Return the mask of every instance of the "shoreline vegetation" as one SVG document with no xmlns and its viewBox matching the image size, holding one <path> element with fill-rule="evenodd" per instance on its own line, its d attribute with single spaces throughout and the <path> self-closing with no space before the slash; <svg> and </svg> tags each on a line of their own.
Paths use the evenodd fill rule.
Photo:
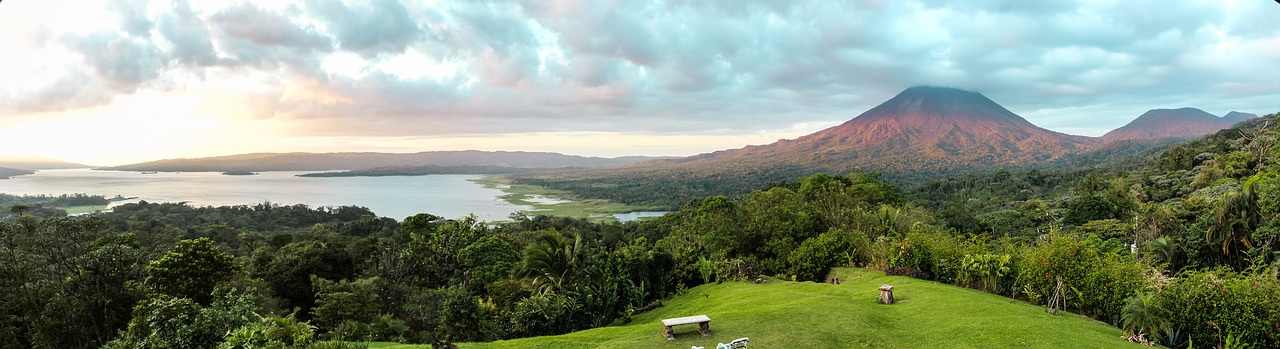
<svg viewBox="0 0 1280 349">
<path fill-rule="evenodd" d="M 613 215 L 641 211 L 659 211 L 660 207 L 629 205 L 602 199 L 583 199 L 572 196 L 569 192 L 550 189 L 534 185 L 520 184 L 515 184 L 503 175 L 488 175 L 471 181 L 487 188 L 497 189 L 506 194 L 498 197 L 504 201 L 514 205 L 532 206 L 532 210 L 523 213 L 529 216 L 544 215 L 587 219 L 602 222 L 615 222 L 619 220 Z"/>
</svg>

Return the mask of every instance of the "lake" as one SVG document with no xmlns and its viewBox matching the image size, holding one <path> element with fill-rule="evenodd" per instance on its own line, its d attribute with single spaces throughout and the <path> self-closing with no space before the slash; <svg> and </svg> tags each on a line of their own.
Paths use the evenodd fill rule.
<svg viewBox="0 0 1280 349">
<path fill-rule="evenodd" d="M 133 197 L 150 202 L 187 202 L 193 206 L 247 205 L 268 202 L 284 205 L 303 204 L 313 207 L 350 205 L 367 207 L 379 215 L 399 220 L 417 213 L 429 213 L 449 218 L 458 218 L 472 213 L 487 221 L 504 220 L 513 212 L 533 209 L 529 206 L 513 205 L 498 198 L 504 193 L 497 189 L 485 187 L 470 181 L 484 176 L 478 175 L 446 175 L 367 177 L 339 177 L 317 178 L 294 176 L 305 172 L 263 172 L 257 175 L 234 176 L 208 172 L 164 172 L 152 174 L 133 172 L 75 169 L 71 170 L 43 170 L 36 173 L 0 180 L 0 192 L 18 195 L 56 195 L 81 193 L 93 195 Z"/>
</svg>

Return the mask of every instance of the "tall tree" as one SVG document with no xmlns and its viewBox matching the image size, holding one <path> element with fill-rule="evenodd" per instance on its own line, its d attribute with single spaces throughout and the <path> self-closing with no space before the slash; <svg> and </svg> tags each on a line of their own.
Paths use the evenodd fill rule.
<svg viewBox="0 0 1280 349">
<path fill-rule="evenodd" d="M 182 240 L 171 250 L 148 265 L 146 283 L 158 293 L 171 296 L 191 299 L 202 305 L 208 305 L 212 299 L 211 293 L 216 285 L 230 277 L 240 270 L 241 266 L 231 255 L 224 253 L 208 237 L 189 240 Z"/>
</svg>

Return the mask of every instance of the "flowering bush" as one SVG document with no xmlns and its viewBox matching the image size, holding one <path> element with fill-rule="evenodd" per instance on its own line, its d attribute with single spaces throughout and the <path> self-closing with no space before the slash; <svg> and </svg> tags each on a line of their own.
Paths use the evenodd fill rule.
<svg viewBox="0 0 1280 349">
<path fill-rule="evenodd" d="M 1220 343 L 1229 336 L 1236 336 L 1241 341 L 1260 347 L 1280 347 L 1280 289 L 1274 273 L 1241 274 L 1222 270 L 1187 272 L 1176 281 L 1164 287 L 1158 295 L 1164 302 L 1164 307 L 1170 311 L 1172 329 L 1186 333 L 1192 341 L 1210 346 Z"/>
<path fill-rule="evenodd" d="M 1095 238 L 1084 238 L 1074 235 L 1051 232 L 1047 238 L 1024 250 L 1018 262 L 1018 285 L 1033 303 L 1043 303 L 1055 289 L 1058 280 L 1062 280 L 1064 289 L 1063 295 L 1068 309 L 1118 325 L 1121 310 L 1127 298 L 1150 287 L 1143 273 L 1148 269 L 1143 263 L 1134 260 L 1131 256 L 1100 252 L 1103 242 Z"/>
</svg>

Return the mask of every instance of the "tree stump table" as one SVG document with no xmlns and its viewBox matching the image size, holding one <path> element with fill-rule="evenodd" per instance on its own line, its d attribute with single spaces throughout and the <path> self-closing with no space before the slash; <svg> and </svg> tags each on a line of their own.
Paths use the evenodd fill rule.
<svg viewBox="0 0 1280 349">
<path fill-rule="evenodd" d="M 894 287 L 890 285 L 883 285 L 878 288 L 880 292 L 879 301 L 884 304 L 891 304 L 894 302 L 894 298 L 893 293 Z"/>
</svg>

